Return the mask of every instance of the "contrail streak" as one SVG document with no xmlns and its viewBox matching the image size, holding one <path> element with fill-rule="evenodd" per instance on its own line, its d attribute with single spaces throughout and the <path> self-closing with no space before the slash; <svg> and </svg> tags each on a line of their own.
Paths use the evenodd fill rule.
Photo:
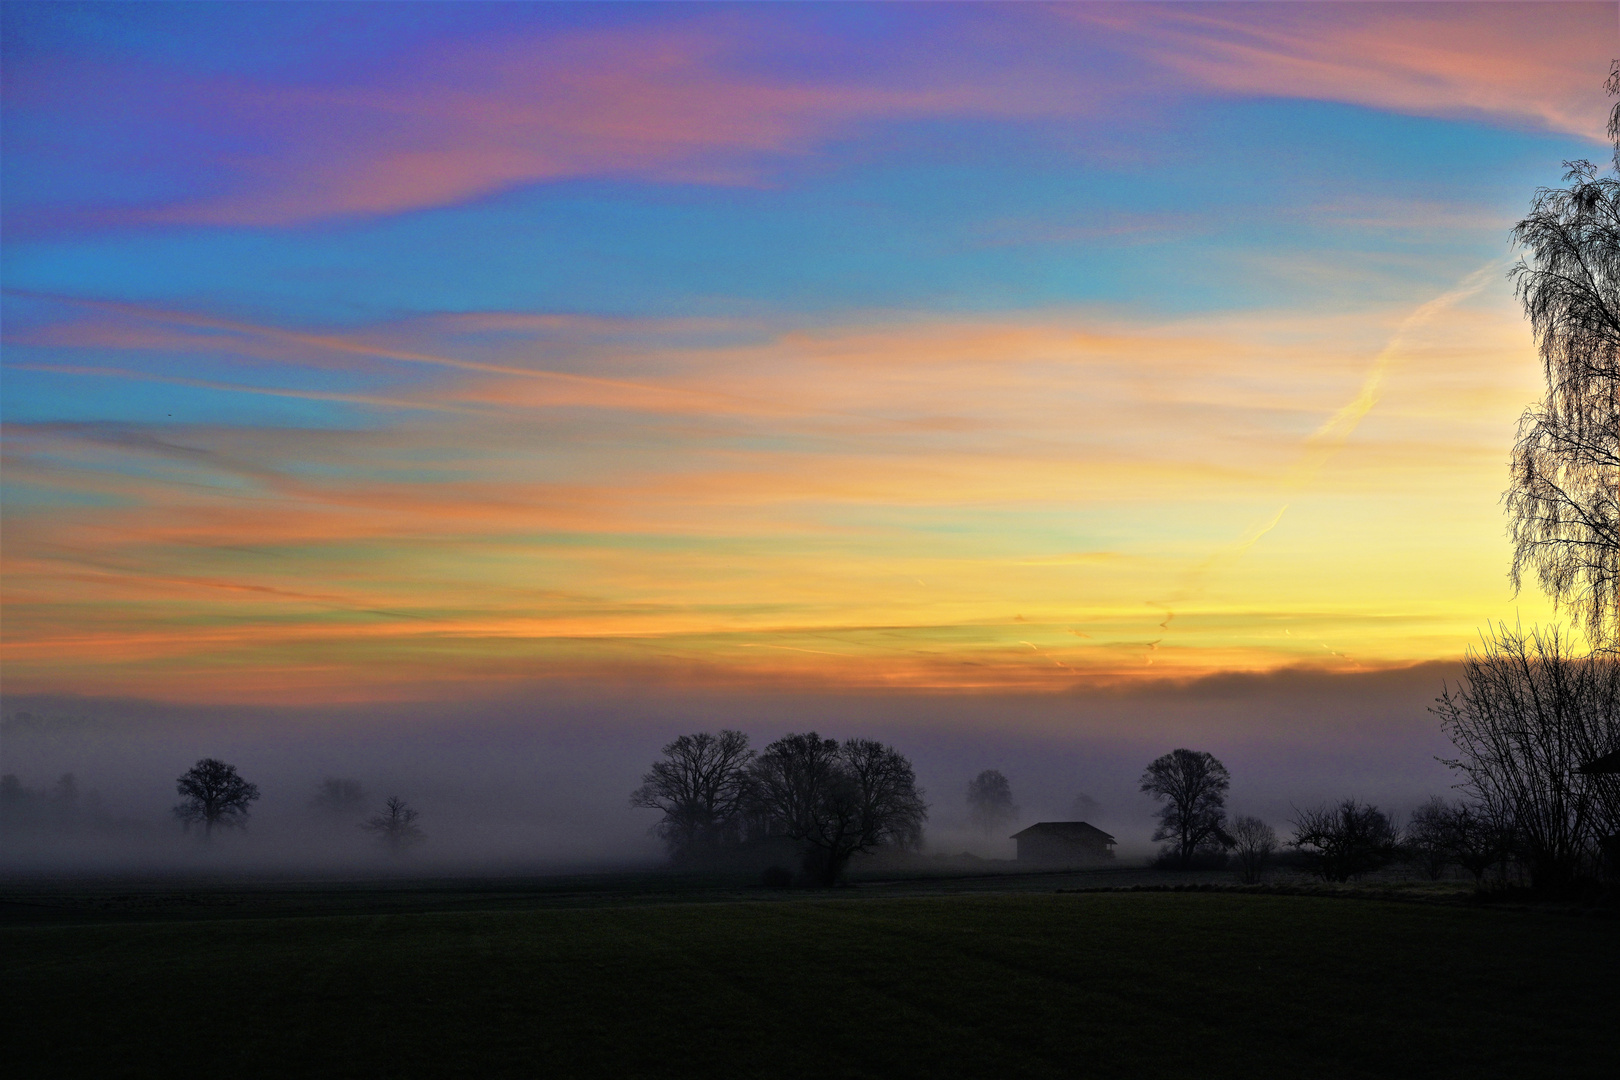
<svg viewBox="0 0 1620 1080">
<path fill-rule="evenodd" d="M 1502 266 L 1494 259 L 1462 278 L 1455 287 L 1419 305 L 1402 320 L 1379 353 L 1375 357 L 1356 395 L 1306 438 L 1300 456 L 1288 470 L 1281 488 L 1287 499 L 1272 515 L 1250 527 L 1239 540 L 1219 548 L 1187 573 L 1183 587 L 1163 601 L 1148 601 L 1149 605 L 1164 609 L 1171 603 L 1185 602 L 1202 592 L 1208 575 L 1219 566 L 1233 564 L 1279 524 L 1294 498 L 1316 478 L 1335 452 L 1342 448 L 1361 422 L 1379 402 L 1387 376 L 1405 352 L 1411 334 L 1437 314 L 1482 290 Z"/>
<path fill-rule="evenodd" d="M 1499 261 L 1493 260 L 1466 276 L 1457 286 L 1419 306 L 1402 321 L 1388 342 L 1376 357 L 1357 395 L 1317 429 L 1306 440 L 1307 447 L 1324 447 L 1336 449 L 1344 444 L 1362 420 L 1379 401 L 1385 379 L 1405 348 L 1409 334 L 1435 315 L 1461 300 L 1476 294 L 1484 287 L 1499 268 Z"/>
</svg>

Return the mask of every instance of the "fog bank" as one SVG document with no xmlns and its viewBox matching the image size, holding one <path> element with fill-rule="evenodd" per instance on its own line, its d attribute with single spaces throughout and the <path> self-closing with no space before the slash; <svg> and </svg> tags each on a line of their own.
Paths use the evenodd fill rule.
<svg viewBox="0 0 1620 1080">
<path fill-rule="evenodd" d="M 1077 796 L 1090 797 L 1079 814 L 1118 837 L 1122 859 L 1148 855 L 1154 804 L 1136 788 L 1146 762 L 1178 745 L 1213 752 L 1232 772 L 1230 810 L 1263 817 L 1285 832 L 1294 807 L 1352 794 L 1402 814 L 1454 781 L 1436 759 L 1450 749 L 1428 707 L 1452 668 L 1427 665 L 1393 671 L 1346 675 L 1295 671 L 1042 696 L 716 692 L 647 685 L 610 688 L 545 682 L 503 698 L 455 704 L 301 707 L 182 706 L 85 698 L 7 697 L 0 739 L 0 772 L 14 775 L 29 800 L 27 815 L 10 814 L 0 853 L 2 871 L 184 871 L 226 868 L 298 873 L 522 872 L 657 865 L 663 854 L 650 829 L 657 815 L 628 806 L 628 795 L 665 742 L 684 732 L 732 727 L 748 732 L 756 748 L 792 730 L 878 738 L 910 756 L 931 805 L 926 851 L 1010 857 L 1011 842 L 970 830 L 964 796 L 968 780 L 985 768 L 1007 774 L 1024 824 L 1075 817 Z M 177 776 L 202 756 L 229 761 L 262 791 L 246 830 L 218 832 L 208 844 L 184 833 L 171 814 Z M 404 858 L 390 858 L 357 824 L 394 794 L 419 809 L 426 842 Z M 335 815 L 311 807 L 320 782 L 329 777 L 354 778 L 367 792 L 363 807 Z M 57 788 L 67 772 L 76 782 L 71 796 Z"/>
</svg>

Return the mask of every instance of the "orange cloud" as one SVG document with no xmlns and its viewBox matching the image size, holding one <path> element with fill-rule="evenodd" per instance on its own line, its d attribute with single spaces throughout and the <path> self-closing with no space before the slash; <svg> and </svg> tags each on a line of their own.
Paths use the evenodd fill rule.
<svg viewBox="0 0 1620 1080">
<path fill-rule="evenodd" d="M 189 365 L 275 342 L 255 355 L 287 386 L 300 366 L 355 362 L 375 401 L 438 402 L 451 412 L 393 409 L 368 431 L 194 425 L 9 424 L 4 434 L 6 483 L 46 501 L 7 500 L 2 566 L 7 685 L 227 698 L 276 674 L 288 691 L 316 697 L 604 671 L 823 685 L 1058 689 L 1085 680 L 1320 663 L 1380 666 L 1454 654 L 1508 597 L 1497 497 L 1504 441 L 1537 380 L 1532 347 L 1503 280 L 1493 274 L 1480 291 L 1357 313 L 1252 313 L 1143 325 L 1060 311 L 968 319 L 901 318 L 818 328 L 706 327 L 689 341 L 617 323 L 569 327 L 560 349 L 552 320 L 490 313 L 470 318 L 511 332 L 474 343 L 459 319 L 423 319 L 351 330 L 234 328 L 208 355 L 209 317 L 116 315 L 198 342 Z M 528 367 L 539 353 L 564 366 L 587 354 L 622 376 L 577 394 L 537 394 Z M 130 339 L 128 351 L 161 378 L 174 345 Z M 1328 456 L 1311 437 L 1351 409 Z M 52 351 L 72 352 L 72 327 L 51 329 Z M 424 365 L 422 357 L 467 359 L 472 366 Z"/>
</svg>

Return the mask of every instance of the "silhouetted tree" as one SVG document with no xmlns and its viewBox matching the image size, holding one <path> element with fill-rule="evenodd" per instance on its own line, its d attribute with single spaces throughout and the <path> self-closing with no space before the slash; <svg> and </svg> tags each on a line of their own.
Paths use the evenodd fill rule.
<svg viewBox="0 0 1620 1080">
<path fill-rule="evenodd" d="M 748 768 L 755 755 L 749 748 L 746 733 L 723 729 L 718 735 L 703 733 L 682 736 L 663 747 L 664 760 L 654 763 L 630 799 L 631 806 L 660 810 L 664 815 L 656 828 L 675 859 L 684 859 L 740 838 L 750 779 Z"/>
<path fill-rule="evenodd" d="M 50 795 L 48 810 L 52 825 L 60 829 L 77 829 L 89 824 L 99 807 L 99 797 L 96 792 L 82 793 L 76 775 L 70 771 L 60 775 Z"/>
<path fill-rule="evenodd" d="M 361 824 L 360 828 L 373 833 L 391 853 L 398 854 L 424 841 L 426 837 L 415 823 L 420 814 L 404 800 L 396 796 L 390 796 L 385 803 L 384 810 Z"/>
<path fill-rule="evenodd" d="M 1600 872 L 1612 880 L 1620 879 L 1620 773 L 1616 760 L 1620 753 L 1620 689 L 1620 659 L 1613 653 L 1591 658 L 1589 662 L 1594 666 L 1593 682 L 1597 685 L 1579 734 L 1582 745 L 1577 753 L 1582 762 L 1577 771 L 1584 791 L 1591 804 L 1592 832 L 1597 846 L 1596 859 Z"/>
<path fill-rule="evenodd" d="M 260 797 L 257 786 L 242 779 L 234 766 L 212 758 L 204 758 L 177 779 L 177 792 L 183 800 L 172 809 L 188 830 L 191 824 L 201 822 L 205 836 L 210 836 L 216 826 L 244 826 L 249 815 L 249 804 Z"/>
<path fill-rule="evenodd" d="M 18 831 L 32 824 L 35 794 L 24 786 L 15 774 L 7 773 L 0 777 L 0 839 L 9 838 L 13 832 Z"/>
<path fill-rule="evenodd" d="M 1315 873 L 1329 881 L 1344 882 L 1387 865 L 1399 856 L 1400 836 L 1392 821 L 1375 806 L 1351 798 L 1334 805 L 1299 811 L 1292 845 L 1300 850 Z"/>
<path fill-rule="evenodd" d="M 1455 689 L 1446 686 L 1434 709 L 1459 755 L 1444 762 L 1464 775 L 1461 788 L 1480 806 L 1485 817 L 1506 827 L 1535 887 L 1557 891 L 1568 887 L 1594 857 L 1604 815 L 1603 788 L 1579 769 L 1600 752 L 1620 746 L 1620 672 L 1612 655 L 1575 656 L 1557 629 L 1521 631 L 1501 625 L 1464 657 L 1463 679 Z"/>
<path fill-rule="evenodd" d="M 805 871 L 825 886 L 835 883 L 854 854 L 886 845 L 913 847 L 920 843 L 927 808 L 909 760 L 892 748 L 871 740 L 852 739 L 842 744 L 814 733 L 790 734 L 767 747 L 752 764 L 751 796 L 757 818 L 767 832 L 805 844 Z"/>
<path fill-rule="evenodd" d="M 70 827 L 78 823 L 77 785 L 70 774 L 65 774 L 53 789 L 41 791 L 23 786 L 15 775 L 7 774 L 0 780 L 0 831 L 55 830 Z"/>
<path fill-rule="evenodd" d="M 1477 884 L 1482 884 L 1485 875 L 1491 867 L 1505 864 L 1514 847 L 1511 826 L 1493 816 L 1487 807 L 1480 804 L 1458 803 L 1450 806 L 1446 820 L 1448 848 L 1452 859 L 1472 875 Z"/>
<path fill-rule="evenodd" d="M 1102 816 L 1102 806 L 1096 799 L 1086 793 L 1076 795 L 1070 806 L 1070 813 L 1074 819 L 1093 823 Z"/>
<path fill-rule="evenodd" d="M 1141 791 L 1165 803 L 1158 814 L 1160 823 L 1152 837 L 1153 841 L 1170 840 L 1170 854 L 1181 868 L 1189 867 L 1197 850 L 1213 846 L 1232 847 L 1232 841 L 1225 831 L 1225 797 L 1230 785 L 1230 776 L 1225 767 L 1210 754 L 1181 748 L 1162 756 L 1148 765 L 1141 779 Z"/>
<path fill-rule="evenodd" d="M 1419 869 L 1431 880 L 1438 880 L 1443 874 L 1447 865 L 1453 860 L 1453 838 L 1454 828 L 1453 807 L 1443 798 L 1436 796 L 1416 809 L 1412 814 L 1406 831 L 1406 850 Z"/>
<path fill-rule="evenodd" d="M 1278 845 L 1275 830 L 1261 819 L 1251 816 L 1240 816 L 1233 822 L 1231 834 L 1242 880 L 1249 885 L 1259 881 L 1275 853 Z"/>
<path fill-rule="evenodd" d="M 1514 548 L 1511 578 L 1518 589 L 1524 569 L 1532 569 L 1544 591 L 1584 624 L 1594 646 L 1614 649 L 1620 627 L 1620 372 L 1620 106 L 1612 111 L 1608 133 L 1615 142 L 1614 171 L 1606 175 L 1588 160 L 1568 162 L 1564 188 L 1538 188 L 1528 216 L 1513 227 L 1512 238 L 1527 254 L 1510 272 L 1539 347 L 1547 385 L 1545 398 L 1522 415 L 1513 454 L 1510 486 L 1504 494 Z M 1619 61 L 1608 82 L 1610 93 L 1620 93 Z"/>
<path fill-rule="evenodd" d="M 315 794 L 311 801 L 311 807 L 334 816 L 343 816 L 358 813 L 366 801 L 366 793 L 360 781 L 351 778 L 327 777 L 319 783 Z"/>
<path fill-rule="evenodd" d="M 1010 825 L 1019 816 L 1019 808 L 1013 803 L 1010 782 L 999 770 L 984 770 L 971 781 L 967 790 L 967 800 L 971 818 L 976 828 L 987 834 Z"/>
</svg>

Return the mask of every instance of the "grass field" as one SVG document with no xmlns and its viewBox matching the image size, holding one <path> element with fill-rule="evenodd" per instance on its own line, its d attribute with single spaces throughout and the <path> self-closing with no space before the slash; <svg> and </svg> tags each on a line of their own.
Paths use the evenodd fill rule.
<svg viewBox="0 0 1620 1080">
<path fill-rule="evenodd" d="M 1620 922 L 1564 915 L 1344 899 L 1211 893 L 1022 893 L 872 898 L 849 896 L 785 900 L 260 917 L 81 920 L 0 926 L 8 1076 L 989 1077 L 1567 1077 L 1615 1075 L 1614 1026 L 1620 1015 Z"/>
</svg>

